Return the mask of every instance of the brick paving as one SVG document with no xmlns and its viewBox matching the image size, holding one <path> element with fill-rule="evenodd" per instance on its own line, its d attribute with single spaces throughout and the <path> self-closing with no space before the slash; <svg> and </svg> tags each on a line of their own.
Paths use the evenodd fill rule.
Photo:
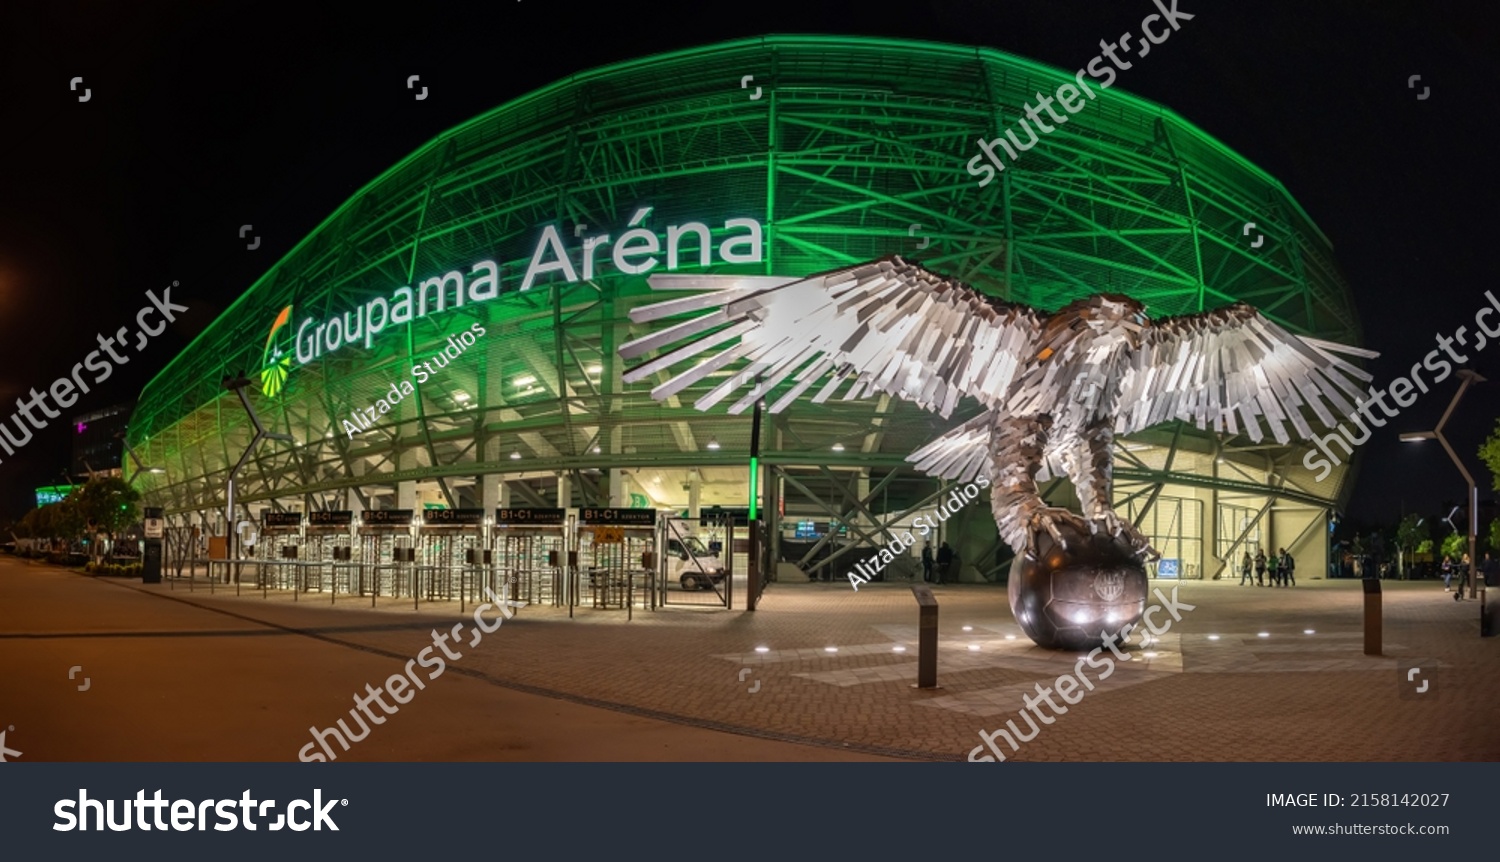
<svg viewBox="0 0 1500 862">
<path fill-rule="evenodd" d="M 454 665 L 491 683 L 700 726 L 855 751 L 932 760 L 962 760 L 979 741 L 978 731 L 999 729 L 1022 708 L 1022 696 L 1072 670 L 1079 655 L 1039 649 L 1023 635 L 1009 612 L 1004 589 L 982 584 L 934 587 L 940 606 L 938 691 L 916 690 L 917 608 L 906 586 L 873 584 L 854 591 L 845 584 L 776 584 L 753 613 L 676 607 L 652 611 L 607 611 L 529 606 Z M 1296 588 L 1242 587 L 1230 582 L 1183 582 L 1178 600 L 1196 606 L 1155 643 L 1131 648 L 1132 658 L 1007 759 L 1030 761 L 1500 761 L 1500 638 L 1478 638 L 1478 601 L 1455 603 L 1439 582 L 1384 582 L 1384 656 L 1363 656 L 1361 583 L 1303 579 Z M 326 597 L 244 594 L 137 585 L 131 586 L 367 649 L 411 657 L 431 640 L 429 629 L 460 619 L 457 603 L 412 605 L 395 599 L 342 601 L 330 608 Z M 1401 664 L 1417 662 L 1438 685 L 1427 695 L 1403 694 Z M 1174 581 L 1155 582 L 1169 594 Z"/>
</svg>

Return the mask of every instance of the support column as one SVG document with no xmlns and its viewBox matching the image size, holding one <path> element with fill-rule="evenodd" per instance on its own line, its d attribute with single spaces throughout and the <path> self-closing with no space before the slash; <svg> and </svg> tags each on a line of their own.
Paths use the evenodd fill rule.
<svg viewBox="0 0 1500 862">
<path fill-rule="evenodd" d="M 558 506 L 562 508 L 567 509 L 572 507 L 572 488 L 571 477 L 565 473 L 559 473 L 557 476 L 557 492 Z"/>
<path fill-rule="evenodd" d="M 610 508 L 625 508 L 630 506 L 630 478 L 626 471 L 619 468 L 610 468 L 609 475 Z"/>
<path fill-rule="evenodd" d="M 489 473 L 479 477 L 481 504 L 486 513 L 486 517 L 493 517 L 495 508 L 507 507 L 509 503 L 509 489 L 503 480 L 503 474 Z M 482 463 L 493 464 L 501 459 L 501 450 L 499 434 L 488 436 L 483 442 L 479 455 Z"/>
<path fill-rule="evenodd" d="M 415 509 L 417 496 L 416 480 L 397 482 L 397 503 L 395 508 L 400 509 Z"/>
<path fill-rule="evenodd" d="M 1202 528 L 1202 538 L 1200 544 L 1200 572 L 1205 580 L 1213 574 L 1226 572 L 1238 576 L 1237 565 L 1225 567 L 1224 562 L 1218 555 L 1218 543 L 1219 533 L 1218 513 L 1219 496 L 1217 487 L 1208 489 Z M 1216 456 L 1212 468 L 1212 476 L 1216 481 L 1219 477 L 1219 464 Z"/>
<path fill-rule="evenodd" d="M 688 504 L 688 516 L 690 520 L 697 521 L 700 516 L 700 501 L 702 480 L 701 475 L 697 469 L 690 469 L 689 473 Z"/>
<path fill-rule="evenodd" d="M 504 486 L 500 474 L 487 474 L 480 477 L 481 491 L 481 505 L 488 517 L 492 517 L 494 509 L 507 506 L 507 502 L 503 501 L 504 491 L 508 491 L 508 487 Z"/>
</svg>

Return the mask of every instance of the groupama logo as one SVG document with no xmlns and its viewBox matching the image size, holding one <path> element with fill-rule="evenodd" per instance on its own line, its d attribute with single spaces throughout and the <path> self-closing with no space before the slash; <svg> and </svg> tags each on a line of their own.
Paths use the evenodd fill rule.
<svg viewBox="0 0 1500 862">
<path fill-rule="evenodd" d="M 282 349 L 290 346 L 291 329 L 287 328 L 291 318 L 292 306 L 288 305 L 281 310 L 270 330 L 263 353 L 261 376 L 261 392 L 268 397 L 273 397 L 281 392 L 289 375 L 292 362 L 292 358 L 289 351 Z"/>
</svg>

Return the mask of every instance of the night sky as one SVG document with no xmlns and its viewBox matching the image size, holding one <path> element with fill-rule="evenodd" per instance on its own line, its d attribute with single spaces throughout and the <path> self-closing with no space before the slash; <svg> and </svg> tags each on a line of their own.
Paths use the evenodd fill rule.
<svg viewBox="0 0 1500 862">
<path fill-rule="evenodd" d="M 147 291 L 179 281 L 171 299 L 191 310 L 0 467 L 0 516 L 19 517 L 31 504 L 34 487 L 55 482 L 70 458 L 69 416 L 130 399 L 252 282 L 360 187 L 436 135 L 519 95 L 578 71 L 672 49 L 769 33 L 849 33 L 982 45 L 1073 71 L 1155 10 L 1152 0 L 903 3 L 609 4 L 510 3 L 361 5 L 338 9 L 251 3 L 12 3 L 0 7 L 0 406 L 0 419 L 33 387 L 44 389 L 98 347 L 94 335 L 133 325 Z M 1497 284 L 1481 262 L 1499 238 L 1488 205 L 1495 189 L 1497 29 L 1492 3 L 1178 0 L 1177 9 L 1196 17 L 1121 76 L 1115 86 L 1168 106 L 1280 180 L 1332 242 L 1377 359 L 1370 367 L 1382 387 L 1436 347 L 1435 337 L 1468 325 Z M 1430 513 L 1463 496 L 1461 477 L 1435 444 L 1400 444 L 1397 432 L 1432 428 L 1458 385 L 1450 376 L 1367 443 L 1350 518 L 1394 520 L 1402 510 Z M 1490 475 L 1473 453 L 1500 415 L 1500 347 L 1490 347 L 1467 364 L 1495 382 L 1471 389 L 1448 429 L 1489 497 Z M 405 82 L 415 73 L 430 95 L 417 102 Z M 261 239 L 255 251 L 238 234 L 244 223 Z"/>
</svg>

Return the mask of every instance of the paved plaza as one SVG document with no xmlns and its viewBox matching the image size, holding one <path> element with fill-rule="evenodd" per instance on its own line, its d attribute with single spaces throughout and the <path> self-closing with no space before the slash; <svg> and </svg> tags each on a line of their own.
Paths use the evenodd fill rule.
<svg viewBox="0 0 1500 862">
<path fill-rule="evenodd" d="M 699 749 L 643 751 L 626 736 L 592 738 L 574 759 L 963 759 L 979 742 L 978 731 L 1001 728 L 1023 708 L 1022 697 L 1072 671 L 1080 654 L 1038 649 L 1023 635 L 1008 610 L 1004 588 L 982 585 L 934 587 L 940 609 L 938 690 L 917 690 L 917 605 L 905 585 L 774 584 L 755 612 L 676 608 L 653 611 L 593 610 L 529 606 L 452 666 L 458 682 L 546 700 L 558 707 L 600 709 L 659 728 L 664 736 L 714 732 Z M 1384 582 L 1384 656 L 1363 655 L 1361 583 L 1302 579 L 1296 588 L 1242 587 L 1233 582 L 1183 582 L 1177 600 L 1195 606 L 1154 643 L 1131 649 L 1132 658 L 1008 758 L 1017 761 L 1500 761 L 1500 639 L 1478 637 L 1478 602 L 1455 603 L 1439 582 Z M 423 603 L 415 613 L 409 600 L 328 600 L 328 596 L 226 591 L 93 578 L 10 562 L 0 576 L 0 596 L 36 579 L 70 578 L 69 601 L 85 605 L 128 595 L 134 605 L 171 608 L 183 632 L 157 632 L 165 648 L 143 674 L 186 674 L 183 691 L 211 700 L 270 673 L 297 692 L 298 707 L 275 704 L 276 721 L 255 714 L 216 718 L 216 748 L 198 753 L 204 759 L 292 759 L 310 724 L 329 725 L 348 707 L 350 694 L 394 671 L 433 641 L 430 632 L 462 619 L 457 604 Z M 532 741 L 512 739 L 508 752 L 493 747 L 489 729 L 507 725 L 507 715 L 466 706 L 468 722 L 439 748 L 404 749 L 385 728 L 347 754 L 348 759 L 532 760 L 556 756 Z M 213 668 L 196 667 L 193 653 L 210 645 L 215 628 L 233 633 L 240 660 Z M 58 623 L 16 616 L 12 600 L 0 652 Z M 247 735 L 276 738 L 275 747 L 239 755 L 230 739 Z M 401 731 L 437 731 L 441 717 L 423 713 Z M 345 652 L 376 670 L 345 668 L 329 657 Z M 169 728 L 175 704 L 161 702 L 158 717 Z M 14 681 L 0 683 L 0 694 L 16 695 Z M 752 754 L 741 745 L 780 745 Z M 1422 668 L 1412 683 L 1405 682 L 1409 665 Z M 1169 596 L 1175 581 L 1154 581 Z"/>
</svg>

